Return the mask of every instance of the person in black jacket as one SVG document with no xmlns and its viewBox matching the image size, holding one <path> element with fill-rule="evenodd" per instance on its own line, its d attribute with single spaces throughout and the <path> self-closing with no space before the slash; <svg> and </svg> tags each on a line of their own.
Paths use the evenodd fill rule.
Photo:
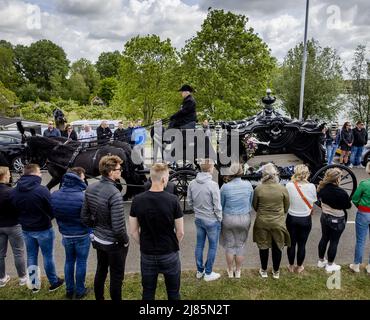
<svg viewBox="0 0 370 320">
<path fill-rule="evenodd" d="M 107 121 L 102 121 L 100 126 L 98 127 L 96 131 L 97 133 L 98 144 L 105 144 L 109 141 L 112 136 L 112 133 L 107 123 Z"/>
<path fill-rule="evenodd" d="M 26 284 L 27 280 L 25 264 L 25 257 L 24 242 L 22 233 L 22 229 L 18 222 L 16 210 L 12 204 L 10 195 L 12 188 L 8 184 L 10 180 L 10 172 L 8 167 L 0 167 L 0 287 L 4 287 L 10 279 L 10 276 L 6 274 L 5 263 L 5 259 L 9 242 L 11 246 L 19 279 L 19 285 L 22 286 Z"/>
<path fill-rule="evenodd" d="M 57 276 L 56 271 L 53 250 L 54 252 L 54 244 L 55 234 L 51 222 L 53 216 L 49 190 L 45 187 L 41 185 L 41 176 L 40 167 L 36 164 L 27 164 L 24 169 L 24 174 L 19 180 L 15 189 L 13 189 L 11 194 L 12 202 L 18 213 L 18 220 L 22 227 L 27 253 L 27 264 L 29 277 L 34 277 L 35 269 L 38 265 L 38 253 L 40 247 L 43 256 L 44 266 L 47 277 L 50 283 L 49 291 L 54 291 L 63 285 L 64 281 Z M 36 282 L 29 288 L 36 292 L 40 291 L 40 282 L 35 278 Z"/>
<path fill-rule="evenodd" d="M 67 124 L 65 130 L 61 132 L 62 137 L 65 137 L 70 140 L 77 141 L 77 134 L 76 132 L 71 125 Z"/>
<path fill-rule="evenodd" d="M 332 272 L 340 270 L 340 266 L 334 263 L 340 238 L 346 226 L 347 214 L 346 209 L 351 209 L 351 201 L 349 196 L 345 190 L 339 187 L 342 176 L 342 171 L 338 168 L 327 169 L 323 180 L 320 183 L 318 189 L 318 198 L 321 203 L 322 211 L 321 220 L 322 236 L 318 248 L 319 256 L 318 267 L 325 268 L 327 272 Z M 328 258 L 326 261 L 325 257 L 326 249 Z M 326 248 L 329 243 L 329 249 Z"/>
<path fill-rule="evenodd" d="M 368 140 L 368 134 L 362 121 L 357 121 L 356 126 L 352 131 L 353 135 L 353 143 L 351 151 L 351 163 L 350 167 L 360 167 L 364 168 L 361 163 L 361 158 L 364 146 L 367 144 Z"/>
<path fill-rule="evenodd" d="M 114 131 L 114 135 L 113 136 L 114 140 L 116 140 L 120 141 L 125 142 L 126 134 L 124 127 L 123 129 L 123 125 L 122 121 L 119 121 L 118 126 L 118 128 Z"/>
<path fill-rule="evenodd" d="M 117 156 L 104 156 L 99 163 L 99 169 L 102 179 L 95 184 L 89 185 L 85 193 L 85 199 L 81 214 L 82 222 L 89 227 L 93 228 L 92 242 L 93 246 L 97 251 L 97 268 L 95 276 L 94 287 L 95 296 L 96 300 L 104 300 L 104 286 L 109 268 L 110 274 L 110 295 L 112 300 L 121 300 L 126 258 L 129 244 L 129 239 L 126 228 L 123 199 L 121 194 L 115 184 L 115 180 L 120 178 L 122 169 L 121 168 L 122 160 Z"/>
<path fill-rule="evenodd" d="M 193 90 L 194 91 L 192 87 L 188 85 L 183 85 L 179 90 L 183 98 L 183 104 L 181 105 L 181 109 L 170 117 L 170 123 L 169 128 L 185 129 L 194 129 L 197 121 L 196 108 L 196 102 L 192 94 Z"/>
<path fill-rule="evenodd" d="M 339 147 L 340 145 L 341 153 L 340 160 L 340 164 L 349 165 L 349 155 L 352 147 L 353 141 L 353 135 L 350 122 L 345 122 L 343 126 L 341 131 L 340 142 Z"/>
</svg>

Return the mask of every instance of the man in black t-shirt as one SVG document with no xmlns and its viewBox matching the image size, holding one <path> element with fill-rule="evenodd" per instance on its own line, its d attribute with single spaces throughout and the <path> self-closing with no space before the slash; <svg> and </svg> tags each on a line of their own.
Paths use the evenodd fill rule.
<svg viewBox="0 0 370 320">
<path fill-rule="evenodd" d="M 131 236 L 140 244 L 141 258 L 141 268 L 143 292 L 142 296 L 143 300 L 154 300 L 158 274 L 162 273 L 165 278 L 168 300 L 180 300 L 180 286 L 181 266 L 179 256 L 179 245 L 184 235 L 183 215 L 179 201 L 176 196 L 164 191 L 168 181 L 169 173 L 167 164 L 158 163 L 153 165 L 150 171 L 152 183 L 150 190 L 136 196 L 132 203 L 129 221 Z"/>
</svg>

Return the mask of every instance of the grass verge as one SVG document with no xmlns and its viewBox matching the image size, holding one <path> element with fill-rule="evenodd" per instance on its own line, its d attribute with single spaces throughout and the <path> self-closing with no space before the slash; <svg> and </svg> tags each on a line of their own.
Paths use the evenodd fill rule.
<svg viewBox="0 0 370 320">
<path fill-rule="evenodd" d="M 225 271 L 221 271 L 222 275 L 221 279 L 211 282 L 196 279 L 194 271 L 186 271 L 182 272 L 181 293 L 183 300 L 273 300 L 277 299 L 288 300 L 359 300 L 370 300 L 370 276 L 363 271 L 359 274 L 355 274 L 343 267 L 341 274 L 341 289 L 335 289 L 331 290 L 327 288 L 327 281 L 330 275 L 321 270 L 311 267 L 307 267 L 303 274 L 299 275 L 282 270 L 279 280 L 273 279 L 270 271 L 268 279 L 263 279 L 258 276 L 257 270 L 243 270 L 241 279 L 228 279 Z M 18 279 L 12 279 L 5 288 L 0 288 L 0 300 L 65 300 L 65 286 L 55 292 L 48 293 L 48 284 L 45 278 L 42 278 L 42 290 L 35 294 L 25 287 L 18 287 Z M 123 289 L 123 298 L 129 300 L 136 300 L 141 299 L 141 279 L 140 274 L 126 274 Z M 163 277 L 159 276 L 156 296 L 157 300 L 167 299 Z M 93 285 L 93 275 L 89 274 L 87 278 L 87 284 L 90 289 Z M 109 283 L 106 283 L 106 296 L 109 297 Z M 94 299 L 93 291 L 86 299 Z"/>
</svg>

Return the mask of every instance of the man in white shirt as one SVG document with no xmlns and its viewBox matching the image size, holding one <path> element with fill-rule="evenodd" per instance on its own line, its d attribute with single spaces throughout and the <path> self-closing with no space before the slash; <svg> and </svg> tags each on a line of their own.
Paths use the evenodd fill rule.
<svg viewBox="0 0 370 320">
<path fill-rule="evenodd" d="M 78 139 L 81 140 L 82 143 L 87 143 L 93 141 L 95 141 L 97 136 L 96 135 L 95 131 L 92 130 L 90 125 L 89 124 L 85 124 L 84 126 L 84 130 L 80 132 Z"/>
</svg>

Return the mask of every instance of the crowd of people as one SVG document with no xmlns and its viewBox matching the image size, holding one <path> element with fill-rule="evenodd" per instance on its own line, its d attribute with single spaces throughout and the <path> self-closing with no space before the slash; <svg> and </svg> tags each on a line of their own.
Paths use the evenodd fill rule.
<svg viewBox="0 0 370 320">
<path fill-rule="evenodd" d="M 142 120 L 140 119 L 136 121 L 130 121 L 125 129 L 123 126 L 123 121 L 118 121 L 118 126 L 113 133 L 107 121 L 103 120 L 97 128 L 96 130 L 93 130 L 90 124 L 84 124 L 79 133 L 77 133 L 71 124 L 66 123 L 64 130 L 60 130 L 56 128 L 53 121 L 48 121 L 48 128 L 43 133 L 43 137 L 53 138 L 64 137 L 72 141 L 80 141 L 87 145 L 92 142 L 96 142 L 99 144 L 104 144 L 111 140 L 119 141 L 128 143 L 132 146 L 137 145 L 141 145 L 145 143 L 147 138 L 146 128 L 142 126 Z"/>
<path fill-rule="evenodd" d="M 181 270 L 180 245 L 185 233 L 183 214 L 178 198 L 171 192 L 168 165 L 156 162 L 150 169 L 150 183 L 144 192 L 133 199 L 129 215 L 129 228 L 127 228 L 122 196 L 114 181 L 120 177 L 122 160 L 116 156 L 104 156 L 99 163 L 99 170 L 102 176 L 101 180 L 88 186 L 84 182 L 84 168 L 70 168 L 64 176 L 60 190 L 51 193 L 42 185 L 39 165 L 29 163 L 14 189 L 8 186 L 10 175 L 8 167 L 0 167 L 0 287 L 5 287 L 11 278 L 6 274 L 5 259 L 9 242 L 12 249 L 20 286 L 27 285 L 35 293 L 40 290 L 40 272 L 38 268 L 38 253 L 41 248 L 45 272 L 50 285 L 49 291 L 53 291 L 65 285 L 67 298 L 83 299 L 89 292 L 86 283 L 87 264 L 91 244 L 97 254 L 97 265 L 94 282 L 94 293 L 97 300 L 105 299 L 104 287 L 109 271 L 110 277 L 110 298 L 121 301 L 126 259 L 130 244 L 130 237 L 140 245 L 140 255 L 142 298 L 146 300 L 154 299 L 159 273 L 164 275 L 168 298 L 172 300 L 180 299 Z M 272 277 L 279 280 L 283 250 L 287 246 L 288 271 L 299 273 L 304 272 L 305 250 L 312 226 L 312 215 L 321 213 L 320 219 L 322 234 L 317 246 L 318 258 L 317 266 L 331 273 L 340 269 L 335 260 L 340 239 L 346 226 L 347 211 L 353 203 L 357 208 L 356 223 L 356 243 L 353 263 L 348 267 L 356 273 L 360 272 L 370 223 L 370 179 L 362 181 L 351 200 L 348 195 L 340 186 L 342 171 L 337 168 L 327 170 L 317 189 L 308 180 L 310 173 L 306 165 L 296 165 L 291 181 L 285 186 L 281 185 L 276 167 L 271 162 L 262 166 L 262 178 L 260 184 L 254 189 L 249 181 L 241 179 L 243 172 L 241 164 L 232 164 L 221 188 L 212 178 L 215 163 L 207 158 L 200 165 L 201 170 L 190 184 L 188 190 L 189 205 L 194 210 L 196 235 L 195 254 L 196 278 L 212 282 L 222 276 L 213 270 L 219 244 L 225 249 L 226 271 L 229 278 L 241 278 L 243 262 L 246 256 L 248 234 L 252 223 L 252 208 L 256 213 L 253 228 L 253 240 L 259 249 L 260 263 L 259 275 L 263 278 L 269 277 L 268 264 L 270 250 L 272 255 Z M 57 274 L 54 255 L 55 235 L 52 219 L 57 223 L 65 251 L 64 280 Z M 206 261 L 203 256 L 207 238 L 209 243 Z M 370 260 L 365 270 L 370 274 Z M 370 162 L 365 171 L 370 174 Z"/>
<path fill-rule="evenodd" d="M 364 168 L 361 162 L 361 158 L 364 147 L 368 142 L 368 133 L 363 122 L 359 120 L 353 130 L 350 122 L 346 121 L 341 128 L 334 124 L 325 129 L 325 141 L 327 161 L 328 164 L 333 164 L 334 157 L 338 149 L 340 149 L 340 154 L 339 163 L 351 167 Z"/>
</svg>

